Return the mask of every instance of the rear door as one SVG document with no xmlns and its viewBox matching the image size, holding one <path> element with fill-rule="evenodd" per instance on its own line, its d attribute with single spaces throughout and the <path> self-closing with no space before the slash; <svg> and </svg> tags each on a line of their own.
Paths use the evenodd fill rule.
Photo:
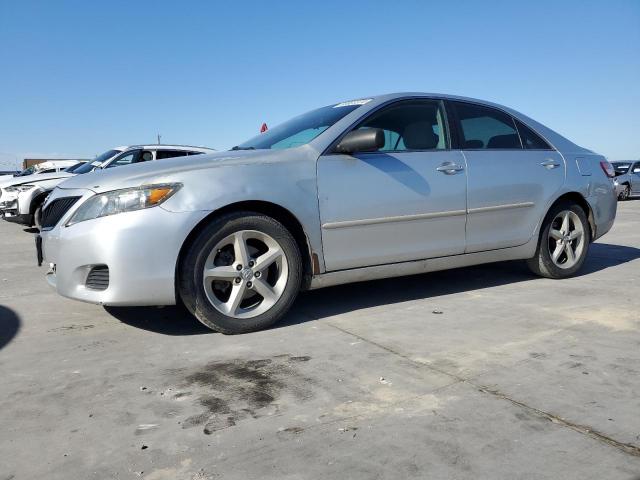
<svg viewBox="0 0 640 480">
<path fill-rule="evenodd" d="M 549 201 L 561 187 L 565 178 L 565 167 L 563 157 L 530 128 L 503 111 L 482 105 L 465 102 L 450 102 L 456 120 L 459 143 L 467 163 L 468 190 L 467 197 L 468 209 L 466 235 L 466 252 L 474 252 L 522 245 L 530 239 L 539 221 L 544 215 Z"/>
<path fill-rule="evenodd" d="M 444 108 L 442 101 L 425 99 L 399 101 L 378 110 L 354 128 L 379 128 L 385 132 L 385 146 L 378 151 L 354 153 L 349 155 L 329 152 L 319 158 L 317 164 L 318 189 L 324 258 L 328 271 L 384 264 L 463 253 L 465 244 L 466 182 L 464 159 L 461 152 L 450 149 Z"/>
</svg>

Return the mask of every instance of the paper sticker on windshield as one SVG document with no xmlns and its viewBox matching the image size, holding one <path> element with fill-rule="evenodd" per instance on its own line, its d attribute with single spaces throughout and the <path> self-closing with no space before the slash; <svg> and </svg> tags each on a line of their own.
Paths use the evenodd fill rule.
<svg viewBox="0 0 640 480">
<path fill-rule="evenodd" d="M 343 102 L 336 105 L 332 108 L 347 107 L 345 106 L 363 105 L 371 101 L 372 99 L 370 98 L 368 99 L 362 99 Z"/>
</svg>

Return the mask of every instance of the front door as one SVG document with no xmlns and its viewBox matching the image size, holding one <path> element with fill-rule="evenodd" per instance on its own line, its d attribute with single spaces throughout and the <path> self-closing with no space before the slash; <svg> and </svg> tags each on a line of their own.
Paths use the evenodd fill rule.
<svg viewBox="0 0 640 480">
<path fill-rule="evenodd" d="M 328 271 L 386 264 L 463 253 L 465 247 L 466 192 L 466 166 L 461 151 L 450 151 L 445 112 L 442 103 L 436 100 L 404 100 L 385 107 L 372 114 L 355 128 L 381 128 L 385 134 L 385 146 L 376 152 L 345 154 L 329 153 L 319 157 L 317 169 L 319 203 L 325 264 Z"/>
</svg>

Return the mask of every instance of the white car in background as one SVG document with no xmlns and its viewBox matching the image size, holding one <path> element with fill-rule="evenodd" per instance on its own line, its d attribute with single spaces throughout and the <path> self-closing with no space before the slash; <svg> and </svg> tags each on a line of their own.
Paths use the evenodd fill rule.
<svg viewBox="0 0 640 480">
<path fill-rule="evenodd" d="M 15 203 L 5 209 L 4 216 L 6 220 L 39 227 L 43 202 L 52 190 L 67 179 L 76 175 L 90 172 L 95 170 L 112 168 L 131 164 L 168 158 L 183 157 L 208 153 L 214 153 L 213 149 L 201 147 L 177 145 L 137 145 L 116 147 L 104 153 L 92 161 L 79 165 L 58 174 L 53 174 L 45 178 L 39 178 L 35 181 L 30 180 L 14 187 L 18 190 Z"/>
<path fill-rule="evenodd" d="M 15 176 L 8 176 L 0 178 L 0 216 L 2 216 L 3 212 L 17 205 L 17 197 L 20 190 L 16 186 L 36 180 L 60 176 L 64 171 L 70 167 L 76 166 L 83 161 L 75 160 L 58 160 L 56 161 L 47 161 L 30 167 L 24 170 Z"/>
</svg>

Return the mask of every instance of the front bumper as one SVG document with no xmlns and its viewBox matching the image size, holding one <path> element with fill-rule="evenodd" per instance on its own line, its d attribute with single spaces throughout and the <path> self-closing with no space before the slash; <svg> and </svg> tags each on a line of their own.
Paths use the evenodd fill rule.
<svg viewBox="0 0 640 480">
<path fill-rule="evenodd" d="M 0 202 L 0 213 L 2 213 L 8 211 L 17 211 L 18 207 L 18 205 L 17 196 L 13 197 L 7 198 L 3 198 Z M 8 195 L 3 195 L 3 197 L 6 197 Z"/>
<path fill-rule="evenodd" d="M 181 247 L 188 234 L 209 212 L 204 211 L 176 213 L 165 210 L 160 206 L 143 210 L 124 213 L 82 222 L 68 227 L 64 226 L 72 212 L 65 216 L 58 225 L 51 230 L 41 232 L 44 263 L 50 267 L 46 275 L 48 283 L 60 294 L 66 297 L 86 302 L 107 305 L 122 306 L 171 305 L 176 304 L 175 281 L 176 265 Z M 95 266 L 108 267 L 109 279 L 107 289 L 97 290 L 87 287 L 87 276 Z"/>
<path fill-rule="evenodd" d="M 18 213 L 19 212 L 15 209 L 11 210 L 5 210 L 3 214 L 4 220 L 11 222 L 29 226 L 33 225 L 33 215 L 26 214 L 26 215 Z"/>
</svg>

